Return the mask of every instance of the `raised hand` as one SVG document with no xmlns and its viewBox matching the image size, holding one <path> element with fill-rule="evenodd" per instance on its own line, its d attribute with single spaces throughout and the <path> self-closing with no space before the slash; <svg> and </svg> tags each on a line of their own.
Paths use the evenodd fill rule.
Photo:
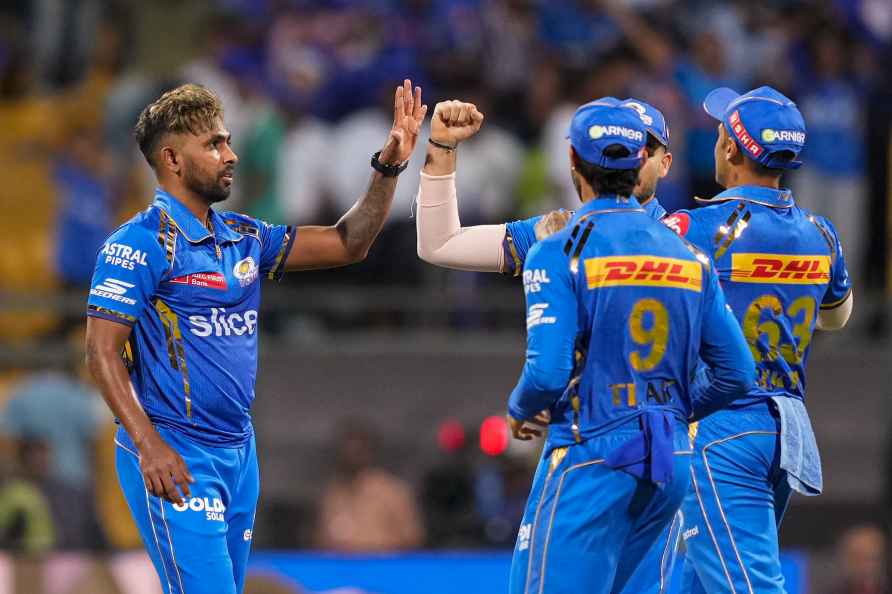
<svg viewBox="0 0 892 594">
<path fill-rule="evenodd" d="M 454 147 L 459 143 L 469 138 L 478 132 L 484 120 L 484 116 L 474 104 L 454 100 L 436 103 L 431 124 L 431 139 L 436 142 Z"/>
<path fill-rule="evenodd" d="M 415 87 L 413 93 L 411 80 L 405 79 L 402 85 L 396 88 L 394 99 L 394 121 L 385 146 L 382 150 L 379 159 L 382 163 L 391 164 L 399 164 L 409 159 L 415 147 L 421 126 L 428 109 L 427 105 L 422 105 L 422 91 L 420 87 Z"/>
</svg>

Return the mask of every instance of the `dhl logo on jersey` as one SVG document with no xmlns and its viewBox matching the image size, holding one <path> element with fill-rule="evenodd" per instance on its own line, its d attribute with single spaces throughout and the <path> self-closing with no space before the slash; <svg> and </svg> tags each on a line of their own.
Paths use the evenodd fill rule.
<svg viewBox="0 0 892 594">
<path fill-rule="evenodd" d="M 792 255 L 749 253 L 738 253 L 732 255 L 732 265 L 731 278 L 732 282 L 751 283 L 796 284 L 824 284 L 830 282 L 830 257 L 825 255 Z"/>
<path fill-rule="evenodd" d="M 702 265 L 697 261 L 651 256 L 611 256 L 609 257 L 590 258 L 584 261 L 587 284 L 589 289 L 619 286 L 648 286 L 678 288 L 700 292 L 702 284 Z"/>
</svg>

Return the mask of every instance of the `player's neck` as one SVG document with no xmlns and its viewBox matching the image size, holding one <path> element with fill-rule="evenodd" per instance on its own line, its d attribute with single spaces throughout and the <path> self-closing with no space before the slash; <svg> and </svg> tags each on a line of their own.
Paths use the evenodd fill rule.
<svg viewBox="0 0 892 594">
<path fill-rule="evenodd" d="M 195 193 L 190 191 L 181 185 L 167 184 L 159 182 L 160 187 L 166 192 L 174 197 L 184 205 L 203 225 L 207 226 L 207 222 L 209 217 L 210 206 L 205 200 Z"/>
<path fill-rule="evenodd" d="M 766 176 L 760 175 L 744 167 L 743 169 L 732 172 L 730 183 L 727 187 L 751 186 L 770 187 L 768 188 L 780 189 L 780 177 L 774 176 Z"/>
</svg>

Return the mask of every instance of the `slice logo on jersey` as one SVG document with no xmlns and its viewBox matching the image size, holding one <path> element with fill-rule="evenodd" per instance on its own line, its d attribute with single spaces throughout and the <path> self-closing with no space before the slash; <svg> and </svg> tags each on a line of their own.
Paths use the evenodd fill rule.
<svg viewBox="0 0 892 594">
<path fill-rule="evenodd" d="M 237 312 L 227 313 L 226 308 L 211 308 L 210 316 L 193 315 L 188 318 L 191 326 L 190 332 L 195 335 L 201 337 L 218 336 L 216 337 L 231 336 L 254 335 L 257 328 L 258 310 L 247 310 L 243 312 Z"/>
<path fill-rule="evenodd" d="M 545 316 L 545 310 L 549 307 L 549 303 L 538 303 L 530 305 L 527 317 L 527 328 L 528 330 L 536 326 L 546 324 L 555 324 L 558 319 L 554 316 Z"/>
<path fill-rule="evenodd" d="M 739 112 L 735 111 L 729 119 L 734 134 L 744 149 L 751 153 L 752 157 L 759 157 L 763 151 L 763 149 L 748 132 L 740 119 Z"/>
<path fill-rule="evenodd" d="M 228 288 L 225 276 L 221 273 L 202 272 L 182 276 L 169 280 L 170 283 L 187 285 L 220 290 L 225 290 Z"/>
<path fill-rule="evenodd" d="M 243 539 L 246 543 L 247 542 L 251 541 L 253 537 L 253 533 L 251 529 L 246 529 L 243 534 Z"/>
<path fill-rule="evenodd" d="M 105 255 L 104 263 L 120 267 L 129 270 L 135 270 L 136 265 L 147 266 L 147 253 L 138 249 L 134 249 L 129 245 L 117 243 L 107 243 L 101 248 L 100 253 Z"/>
<path fill-rule="evenodd" d="M 258 278 L 258 268 L 253 258 L 250 256 L 236 263 L 233 269 L 233 274 L 239 282 L 242 287 L 248 286 Z"/>
<path fill-rule="evenodd" d="M 685 237 L 690 227 L 690 216 L 686 213 L 674 213 L 676 214 L 669 215 L 660 220 L 663 223 L 681 237 Z"/>
<path fill-rule="evenodd" d="M 825 255 L 791 255 L 748 253 L 737 253 L 732 255 L 732 265 L 731 278 L 732 282 L 749 283 L 792 284 L 825 284 L 830 282 L 830 257 Z"/>
<path fill-rule="evenodd" d="M 128 290 L 134 287 L 134 284 L 110 277 L 90 289 L 90 294 L 130 305 L 136 305 L 136 300 L 125 296 Z"/>
<path fill-rule="evenodd" d="M 173 504 L 173 509 L 178 512 L 184 512 L 188 511 L 197 512 L 205 512 L 205 520 L 212 521 L 224 522 L 226 508 L 221 499 L 217 498 L 199 497 L 193 497 L 181 504 Z"/>
<path fill-rule="evenodd" d="M 638 256 L 612 256 L 586 259 L 584 263 L 587 283 L 589 289 L 624 286 L 643 286 L 677 288 L 700 292 L 702 284 L 702 267 L 698 261 L 640 255 Z"/>
</svg>

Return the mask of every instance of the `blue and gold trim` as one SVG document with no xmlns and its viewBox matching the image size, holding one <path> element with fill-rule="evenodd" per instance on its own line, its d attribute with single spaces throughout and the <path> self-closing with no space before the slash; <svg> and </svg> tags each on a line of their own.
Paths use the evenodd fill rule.
<svg viewBox="0 0 892 594">
<path fill-rule="evenodd" d="M 177 315 L 169 306 L 160 299 L 156 299 L 154 305 L 164 328 L 170 362 L 172 369 L 180 371 L 182 377 L 185 402 L 185 408 L 187 419 L 192 417 L 192 405 L 190 384 L 182 334 Z"/>
</svg>

